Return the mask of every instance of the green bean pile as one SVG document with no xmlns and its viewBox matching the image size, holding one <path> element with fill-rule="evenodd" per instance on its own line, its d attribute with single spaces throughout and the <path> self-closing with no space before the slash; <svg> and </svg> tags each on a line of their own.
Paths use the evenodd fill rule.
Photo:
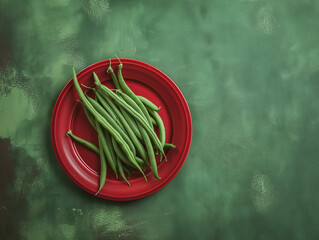
<svg viewBox="0 0 319 240">
<path fill-rule="evenodd" d="M 110 74 L 116 89 L 110 89 L 102 84 L 97 75 L 93 72 L 94 81 L 96 88 L 91 88 L 95 94 L 95 98 L 89 97 L 81 88 L 77 79 L 75 70 L 73 66 L 73 81 L 88 120 L 97 133 L 99 147 L 75 135 L 69 130 L 66 135 L 96 153 L 100 156 L 100 174 L 99 187 L 95 195 L 97 195 L 105 184 L 108 166 L 115 174 L 116 178 L 121 177 L 131 186 L 125 174 L 130 175 L 133 169 L 138 170 L 143 176 L 147 182 L 147 179 L 144 172 L 147 166 L 151 169 L 153 175 L 156 179 L 160 179 L 158 173 L 155 155 L 160 154 L 160 163 L 166 157 L 164 149 L 175 148 L 174 144 L 165 143 L 165 127 L 161 118 L 157 112 L 161 109 L 149 100 L 141 96 L 137 96 L 127 85 L 124 80 L 122 73 L 123 64 L 119 59 L 118 72 L 117 77 L 112 68 L 111 61 L 106 71 Z M 159 134 L 159 138 L 153 128 L 158 126 Z"/>
</svg>

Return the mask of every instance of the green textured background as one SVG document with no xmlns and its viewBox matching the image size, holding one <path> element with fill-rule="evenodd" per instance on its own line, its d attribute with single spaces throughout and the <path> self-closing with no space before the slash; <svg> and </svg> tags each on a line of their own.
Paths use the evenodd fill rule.
<svg viewBox="0 0 319 240">
<path fill-rule="evenodd" d="M 174 1 L 110 1 L 102 0 L 78 1 L 72 0 L 18 1 L 0 0 L 0 225 L 0 239 L 223 239 L 267 240 L 272 239 L 319 239 L 319 233 L 319 133 L 319 2 L 314 0 L 272 0 Z M 71 77 L 71 65 L 81 69 L 95 62 L 112 57 L 115 53 L 122 57 L 144 61 L 160 69 L 172 78 L 182 91 L 190 107 L 194 126 L 192 146 L 185 164 L 174 180 L 156 194 L 138 201 L 122 203 L 112 202 L 94 197 L 74 185 L 62 170 L 55 157 L 50 140 L 50 120 L 54 104 L 60 91 Z"/>
</svg>

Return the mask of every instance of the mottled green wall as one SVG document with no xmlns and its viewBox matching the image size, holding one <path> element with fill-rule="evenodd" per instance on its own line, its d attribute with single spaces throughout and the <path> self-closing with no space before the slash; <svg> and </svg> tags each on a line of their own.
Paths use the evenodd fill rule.
<svg viewBox="0 0 319 240">
<path fill-rule="evenodd" d="M 187 239 L 261 239 L 319 239 L 319 160 L 319 100 L 319 2 L 314 0 L 237 0 L 135 1 L 15 0 L 0 0 L 0 239 Z M 76 187 L 61 169 L 53 152 L 50 139 L 50 120 L 54 104 L 60 91 L 71 77 L 71 64 L 79 69 L 98 61 L 113 57 L 115 52 L 121 57 L 138 59 L 154 65 L 169 75 L 181 89 L 188 102 L 192 114 L 194 130 L 191 150 L 183 168 L 173 181 L 159 192 L 145 199 L 124 203 L 118 203 L 96 198 Z"/>
</svg>

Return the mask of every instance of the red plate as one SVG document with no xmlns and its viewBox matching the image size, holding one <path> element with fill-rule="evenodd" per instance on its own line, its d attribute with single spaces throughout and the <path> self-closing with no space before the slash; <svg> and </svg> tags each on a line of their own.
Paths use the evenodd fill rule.
<svg viewBox="0 0 319 240">
<path fill-rule="evenodd" d="M 128 59 L 121 59 L 123 66 L 123 75 L 128 85 L 137 95 L 141 95 L 147 98 L 157 105 L 161 107 L 159 113 L 162 118 L 166 128 L 166 142 L 172 143 L 176 145 L 176 149 L 172 149 L 167 152 L 167 162 L 163 161 L 158 166 L 158 170 L 161 180 L 156 180 L 149 169 L 145 170 L 148 181 L 147 183 L 141 175 L 142 174 L 134 173 L 130 176 L 129 180 L 133 186 L 129 187 L 122 178 L 116 179 L 108 166 L 107 173 L 107 181 L 98 196 L 107 199 L 120 201 L 133 200 L 147 196 L 159 190 L 172 180 L 182 166 L 186 158 L 190 148 L 192 135 L 192 125 L 190 112 L 184 97 L 178 88 L 171 79 L 158 69 L 148 64 L 136 60 Z M 74 87 L 72 80 L 70 80 L 58 97 L 53 113 L 51 127 L 51 134 L 54 151 L 60 164 L 63 169 L 73 182 L 86 191 L 92 194 L 96 193 L 99 183 L 99 156 L 81 145 L 72 141 L 69 137 L 66 137 L 66 133 L 70 128 L 75 135 L 79 136 L 98 145 L 97 137 L 96 133 L 87 120 L 82 107 L 78 101 L 79 97 Z M 106 70 L 109 64 L 108 59 L 94 64 L 86 68 L 77 74 L 79 83 L 85 85 L 94 87 L 94 81 L 92 75 L 93 71 L 98 75 L 102 83 L 112 88 L 114 87 L 110 77 Z M 112 58 L 112 66 L 115 72 L 117 72 L 118 60 Z"/>
</svg>

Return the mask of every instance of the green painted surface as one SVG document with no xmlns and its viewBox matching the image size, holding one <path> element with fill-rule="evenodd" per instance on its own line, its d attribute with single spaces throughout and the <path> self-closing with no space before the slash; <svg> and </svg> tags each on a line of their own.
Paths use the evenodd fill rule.
<svg viewBox="0 0 319 240">
<path fill-rule="evenodd" d="M 319 233 L 319 158 L 319 29 L 319 2 L 314 0 L 279 0 L 169 1 L 76 1 L 72 0 L 36 1 L 0 0 L 0 152 L 0 239 L 223 239 L 319 239 Z M 158 193 L 139 201 L 119 203 L 102 200 L 88 194 L 74 185 L 59 166 L 52 149 L 50 138 L 50 120 L 54 104 L 60 91 L 71 77 L 71 64 L 79 69 L 98 61 L 113 57 L 115 52 L 122 57 L 137 59 L 152 64 L 170 76 L 180 88 L 189 104 L 194 126 L 192 146 L 187 161 L 175 179 Z"/>
</svg>

